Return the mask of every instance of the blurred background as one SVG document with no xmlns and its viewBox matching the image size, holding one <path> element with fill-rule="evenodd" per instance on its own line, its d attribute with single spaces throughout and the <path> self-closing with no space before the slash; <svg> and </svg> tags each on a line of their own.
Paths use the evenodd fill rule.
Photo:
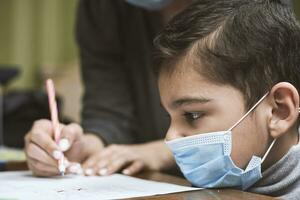
<svg viewBox="0 0 300 200">
<path fill-rule="evenodd" d="M 81 91 L 78 67 L 78 55 L 74 38 L 74 28 L 77 0 L 0 0 L 0 25 L 1 29 L 0 34 L 0 68 L 16 68 L 20 70 L 20 74 L 16 78 L 5 84 L 4 93 L 15 90 L 22 90 L 43 89 L 45 78 L 50 77 L 54 79 L 57 89 L 57 91 L 64 101 L 63 102 L 62 112 L 74 120 L 79 122 L 79 98 Z"/>
<path fill-rule="evenodd" d="M 82 93 L 82 88 L 80 76 L 78 52 L 74 36 L 74 28 L 76 13 L 76 9 L 78 0 L 0 0 L 0 76 L 1 74 L 1 69 L 15 69 L 20 72 L 14 78 L 1 82 L 1 91 L 4 111 L 4 128 L 0 125 L 6 134 L 12 134 L 16 129 L 24 126 L 22 133 L 17 133 L 18 137 L 23 140 L 21 136 L 29 126 L 32 119 L 48 116 L 47 107 L 47 100 L 44 92 L 44 80 L 47 78 L 52 78 L 56 85 L 57 92 L 60 97 L 62 116 L 68 120 L 80 122 L 80 97 Z M 299 0 L 294 0 L 294 7 L 298 17 L 300 15 L 300 4 Z M 23 143 L 17 143 L 13 140 L 7 145 L 21 147 Z M 39 110 L 44 110 L 41 116 L 35 112 L 31 113 L 34 109 Z M 11 77 L 18 72 L 13 71 Z M 24 123 L 28 118 L 28 123 L 24 125 Z M 21 116 L 16 119 L 17 115 Z"/>
</svg>

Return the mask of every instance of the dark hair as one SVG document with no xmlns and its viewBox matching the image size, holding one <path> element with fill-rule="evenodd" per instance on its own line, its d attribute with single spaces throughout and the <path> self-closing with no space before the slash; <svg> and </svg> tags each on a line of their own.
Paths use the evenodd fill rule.
<svg viewBox="0 0 300 200">
<path fill-rule="evenodd" d="M 209 79 L 217 83 L 228 84 L 238 89 L 244 96 L 247 108 L 251 107 L 252 105 L 277 83 L 282 81 L 291 82 L 300 92 L 300 27 L 290 6 L 284 2 L 279 0 L 198 0 L 173 19 L 157 37 L 154 41 L 157 59 L 156 71 L 158 74 L 163 70 L 175 71 L 177 62 L 189 55 L 196 64 L 195 69 Z"/>
</svg>

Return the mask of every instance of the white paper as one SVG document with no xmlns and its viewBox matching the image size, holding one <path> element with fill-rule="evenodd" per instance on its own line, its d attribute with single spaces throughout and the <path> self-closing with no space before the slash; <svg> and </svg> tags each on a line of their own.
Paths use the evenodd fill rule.
<svg viewBox="0 0 300 200">
<path fill-rule="evenodd" d="M 3 198 L 31 200 L 41 199 L 46 200 L 63 200 L 71 199 L 69 200 L 87 200 L 91 199 L 95 200 L 116 199 L 138 197 L 179 192 L 196 190 L 200 188 L 187 187 L 171 184 L 145 180 L 126 176 L 125 175 L 117 174 L 111 176 L 101 177 L 69 176 L 69 175 L 64 177 L 42 178 L 35 177 L 31 175 L 31 172 L 27 171 L 22 171 L 20 172 L 4 172 L 0 173 L 0 199 Z"/>
</svg>

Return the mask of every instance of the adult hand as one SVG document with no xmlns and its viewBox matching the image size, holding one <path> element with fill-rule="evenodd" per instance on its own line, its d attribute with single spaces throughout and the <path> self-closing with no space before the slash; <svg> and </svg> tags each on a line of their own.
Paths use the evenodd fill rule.
<svg viewBox="0 0 300 200">
<path fill-rule="evenodd" d="M 120 171 L 124 174 L 129 175 L 133 175 L 139 172 L 144 169 L 157 170 L 161 170 L 170 168 L 176 164 L 171 153 L 163 141 L 156 141 L 148 143 L 135 145 L 116 145 L 114 144 L 107 147 L 101 151 L 90 157 L 83 165 L 86 175 L 109 175 L 114 173 Z"/>
<path fill-rule="evenodd" d="M 99 152 L 104 146 L 100 139 L 95 136 L 91 134 L 83 134 L 83 130 L 79 125 L 75 124 L 65 125 L 61 124 L 61 139 L 58 145 L 54 140 L 54 133 L 51 121 L 47 120 L 37 120 L 34 124 L 31 130 L 26 134 L 25 139 L 25 151 L 27 158 L 28 167 L 35 175 L 40 176 L 53 176 L 59 174 L 58 167 L 58 161 L 63 154 L 65 155 L 65 164 L 67 167 L 67 173 L 80 173 L 82 172 L 80 164 L 78 164 L 82 162 L 90 156 L 95 154 L 95 152 Z"/>
</svg>

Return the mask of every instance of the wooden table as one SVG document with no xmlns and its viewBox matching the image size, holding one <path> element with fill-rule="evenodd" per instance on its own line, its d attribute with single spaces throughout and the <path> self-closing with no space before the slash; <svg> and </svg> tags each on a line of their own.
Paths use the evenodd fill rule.
<svg viewBox="0 0 300 200">
<path fill-rule="evenodd" d="M 146 199 L 153 200 L 208 200 L 237 200 L 270 200 L 275 198 L 242 191 L 230 189 L 202 189 L 204 190 L 186 192 L 171 194 L 148 197 L 133 198 L 131 199 L 138 200 Z M 172 183 L 185 186 L 191 186 L 185 179 L 165 174 L 158 172 L 144 172 L 136 176 L 144 179 L 165 182 Z"/>
<path fill-rule="evenodd" d="M 218 200 L 220 199 L 225 200 L 267 200 L 276 199 L 271 197 L 245 192 L 237 190 L 229 189 L 202 189 L 204 190 L 184 192 L 172 194 L 162 195 L 148 197 L 130 198 L 136 200 L 181 200 L 213 200 L 211 199 Z M 169 175 L 159 172 L 149 171 L 147 172 L 143 172 L 135 176 L 136 177 L 149 180 L 164 182 L 176 184 L 186 186 L 191 186 L 185 179 L 174 176 Z M 13 162 L 7 164 L 5 171 L 23 170 L 27 170 L 27 166 L 25 162 Z"/>
</svg>

